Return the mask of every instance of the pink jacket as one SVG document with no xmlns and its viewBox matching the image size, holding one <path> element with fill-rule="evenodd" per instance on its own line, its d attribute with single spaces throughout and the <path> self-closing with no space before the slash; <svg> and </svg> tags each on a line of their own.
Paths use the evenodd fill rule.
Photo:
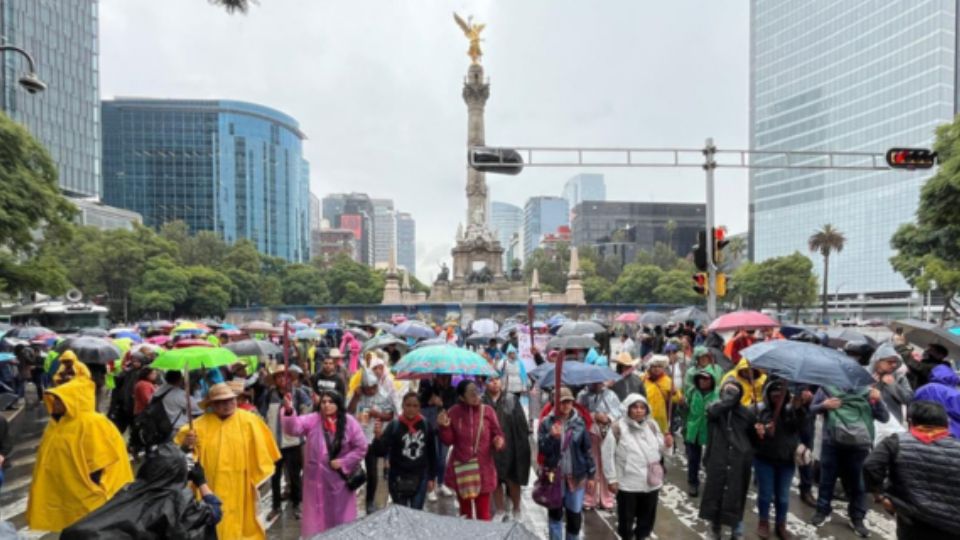
<svg viewBox="0 0 960 540">
<path fill-rule="evenodd" d="M 348 365 L 349 373 L 353 374 L 357 371 L 361 348 L 361 345 L 352 333 L 346 331 L 341 341 L 339 349 L 344 356 L 349 358 Z"/>
<path fill-rule="evenodd" d="M 451 421 L 449 426 L 440 428 L 440 438 L 443 443 L 452 447 L 445 472 L 445 484 L 456 491 L 456 480 L 454 474 L 454 462 L 465 462 L 473 457 L 473 449 L 477 439 L 477 429 L 480 425 L 480 414 L 483 414 L 483 424 L 477 447 L 477 455 L 480 467 L 481 483 L 481 493 L 492 493 L 499 482 L 493 458 L 493 441 L 496 436 L 504 437 L 494 409 L 487 405 L 476 407 L 470 407 L 461 402 L 453 406 L 448 412 Z"/>
</svg>

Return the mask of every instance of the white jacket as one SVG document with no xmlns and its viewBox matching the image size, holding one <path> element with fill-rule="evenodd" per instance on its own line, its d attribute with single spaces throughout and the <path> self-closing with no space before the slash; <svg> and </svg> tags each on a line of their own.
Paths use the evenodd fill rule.
<svg viewBox="0 0 960 540">
<path fill-rule="evenodd" d="M 663 436 L 656 422 L 649 418 L 639 423 L 629 418 L 628 414 L 629 406 L 637 401 L 643 401 L 646 405 L 646 400 L 638 394 L 631 394 L 625 398 L 623 404 L 624 416 L 615 423 L 616 427 L 609 430 L 602 444 L 603 473 L 609 483 L 619 483 L 618 489 L 628 492 L 650 492 L 661 488 L 662 484 L 652 486 L 648 485 L 647 478 L 648 464 L 659 463 L 665 450 Z M 615 432 L 619 430 L 619 441 Z"/>
</svg>

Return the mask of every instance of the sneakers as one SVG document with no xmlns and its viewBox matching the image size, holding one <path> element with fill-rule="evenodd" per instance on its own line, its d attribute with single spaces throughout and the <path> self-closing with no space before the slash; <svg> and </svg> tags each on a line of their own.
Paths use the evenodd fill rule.
<svg viewBox="0 0 960 540">
<path fill-rule="evenodd" d="M 827 518 L 827 516 L 818 512 L 810 519 L 810 524 L 815 527 L 819 527 L 823 525 Z"/>
<path fill-rule="evenodd" d="M 756 533 L 758 537 L 762 540 L 766 540 L 770 538 L 771 533 L 770 524 L 768 520 L 759 520 L 757 529 Z"/>
<path fill-rule="evenodd" d="M 491 521 L 495 523 L 504 521 L 504 519 L 508 515 L 504 512 L 498 511 L 496 512 L 495 512 L 491 519 Z"/>
<path fill-rule="evenodd" d="M 855 519 L 850 522 L 850 526 L 856 535 L 862 538 L 868 538 L 870 535 L 870 531 L 866 528 L 862 519 Z"/>
<path fill-rule="evenodd" d="M 427 496 L 427 500 L 430 502 L 436 502 L 438 501 L 438 497 L 437 493 L 438 489 L 436 489 L 428 492 Z"/>
<path fill-rule="evenodd" d="M 440 494 L 447 497 L 451 497 L 455 495 L 454 491 L 445 485 L 441 485 L 440 490 Z"/>
</svg>

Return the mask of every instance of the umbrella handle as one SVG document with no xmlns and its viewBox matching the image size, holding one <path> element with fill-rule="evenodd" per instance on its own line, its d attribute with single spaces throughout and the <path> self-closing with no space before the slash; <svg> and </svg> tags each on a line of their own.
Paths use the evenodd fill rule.
<svg viewBox="0 0 960 540">
<path fill-rule="evenodd" d="M 555 416 L 559 414 L 560 404 L 560 389 L 562 378 L 562 368 L 566 353 L 566 349 L 562 349 L 558 357 L 555 369 L 554 401 L 554 406 Z"/>
<path fill-rule="evenodd" d="M 190 382 L 190 371 L 188 366 L 185 366 L 184 370 L 184 374 L 186 390 L 186 402 L 189 430 L 193 432 L 193 421 L 191 393 Z"/>
</svg>

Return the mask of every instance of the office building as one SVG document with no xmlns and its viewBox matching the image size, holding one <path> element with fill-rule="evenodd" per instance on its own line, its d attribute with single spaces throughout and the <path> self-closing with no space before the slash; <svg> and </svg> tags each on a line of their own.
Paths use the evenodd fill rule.
<svg viewBox="0 0 960 540">
<path fill-rule="evenodd" d="M 347 229 L 325 228 L 318 228 L 311 231 L 311 252 L 314 258 L 328 262 L 340 254 L 344 254 L 356 261 L 356 241 L 354 235 L 354 231 Z"/>
<path fill-rule="evenodd" d="M 75 220 L 78 225 L 94 227 L 103 230 L 115 230 L 120 229 L 132 231 L 136 225 L 142 225 L 142 216 L 135 212 L 106 205 L 94 198 L 69 198 L 71 202 L 77 207 L 78 211 Z"/>
<path fill-rule="evenodd" d="M 416 223 L 411 214 L 399 211 L 396 215 L 396 228 L 397 262 L 398 266 L 412 275 L 416 275 Z"/>
<path fill-rule="evenodd" d="M 571 178 L 565 183 L 563 191 L 563 198 L 566 199 L 571 210 L 584 201 L 606 201 L 606 186 L 603 174 L 591 173 L 582 173 Z"/>
<path fill-rule="evenodd" d="M 348 229 L 354 232 L 356 243 L 356 261 L 371 266 L 375 265 L 374 252 L 375 243 L 374 236 L 374 208 L 370 197 L 363 193 L 350 193 L 348 194 L 330 194 L 322 200 L 323 219 L 327 220 L 332 228 Z"/>
<path fill-rule="evenodd" d="M 523 260 L 526 261 L 534 250 L 538 247 L 542 236 L 547 233 L 553 233 L 561 226 L 569 225 L 569 208 L 565 198 L 549 196 L 530 197 L 526 202 L 524 209 L 523 230 Z"/>
<path fill-rule="evenodd" d="M 909 2 L 880 2 L 869 0 L 798 2 L 787 0 L 753 0 L 751 4 L 750 53 L 750 147 L 755 149 L 884 152 L 891 147 L 930 147 L 938 125 L 951 121 L 957 111 L 957 35 L 958 21 L 957 2 L 942 0 L 917 0 Z M 808 238 L 825 224 L 831 224 L 847 237 L 843 251 L 830 256 L 830 292 L 859 299 L 873 313 L 863 318 L 904 316 L 910 288 L 890 266 L 890 238 L 901 223 L 913 221 L 921 188 L 931 171 L 857 171 L 752 169 L 750 176 L 751 260 L 758 261 L 795 252 L 807 253 Z M 811 253 L 817 273 L 823 270 L 818 256 Z M 757 158 L 753 164 L 771 164 L 775 158 Z M 900 308 L 888 304 L 893 297 L 900 297 Z"/>
<path fill-rule="evenodd" d="M 503 267 L 506 272 L 510 270 L 513 259 L 510 254 L 508 247 L 512 238 L 520 232 L 523 225 L 524 210 L 518 206 L 503 202 L 491 201 L 490 222 L 490 228 L 504 249 L 504 262 Z"/>
<path fill-rule="evenodd" d="M 697 233 L 705 228 L 705 205 L 701 203 L 658 203 L 636 202 L 596 202 L 586 201 L 574 208 L 572 214 L 573 243 L 577 246 L 594 246 L 601 252 L 608 253 L 627 263 L 632 262 L 639 250 L 651 251 L 658 242 L 671 246 L 680 257 L 686 256 L 697 242 Z"/>
<path fill-rule="evenodd" d="M 309 212 L 310 230 L 315 230 L 321 228 L 322 224 L 322 208 L 320 199 L 316 195 L 311 192 L 310 195 Z"/>
<path fill-rule="evenodd" d="M 389 199 L 371 199 L 374 211 L 373 218 L 374 244 L 374 265 L 385 268 L 389 266 L 391 258 L 391 252 L 396 257 L 397 240 L 396 227 L 396 215 L 393 201 Z"/>
<path fill-rule="evenodd" d="M 219 233 L 227 243 L 249 238 L 262 253 L 294 261 L 306 261 L 310 255 L 309 184 L 308 170 L 302 155 L 302 142 L 305 137 L 292 117 L 262 105 L 228 100 L 181 100 L 121 98 L 102 102 L 104 200 L 109 204 L 139 212 L 147 226 L 158 227 L 173 220 L 183 220 L 192 232 L 204 230 Z"/>
</svg>

